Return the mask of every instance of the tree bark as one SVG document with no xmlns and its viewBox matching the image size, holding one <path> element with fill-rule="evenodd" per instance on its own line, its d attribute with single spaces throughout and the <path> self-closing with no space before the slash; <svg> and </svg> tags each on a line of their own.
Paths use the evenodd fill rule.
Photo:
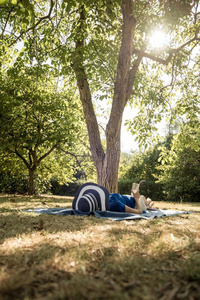
<svg viewBox="0 0 200 300">
<path fill-rule="evenodd" d="M 102 145 L 97 121 L 92 102 L 92 99 L 89 85 L 83 63 L 83 56 L 84 38 L 80 37 L 76 43 L 76 50 L 74 54 L 73 64 L 73 68 L 76 75 L 77 83 L 87 126 L 92 157 L 96 166 L 97 176 L 97 183 L 107 188 L 109 192 L 118 192 L 118 172 L 120 157 L 121 142 L 120 141 L 122 118 L 124 109 L 130 95 L 130 84 L 133 84 L 134 79 L 133 72 L 130 72 L 131 60 L 133 49 L 133 40 L 136 23 L 133 13 L 133 0 L 124 0 L 122 4 L 123 22 L 121 47 L 120 50 L 116 75 L 114 93 L 112 106 L 109 121 L 106 128 L 106 151 L 104 152 Z M 85 20 L 85 16 L 82 9 L 80 12 L 80 25 L 79 29 L 81 34 L 82 27 L 81 25 Z M 140 61 L 135 65 L 134 74 L 135 74 L 139 66 Z M 130 80 L 130 73 L 133 80 Z"/>
<path fill-rule="evenodd" d="M 28 193 L 29 195 L 33 195 L 35 191 L 34 190 L 34 176 L 36 168 L 30 168 L 29 171 L 29 188 Z"/>
<path fill-rule="evenodd" d="M 23 161 L 27 168 L 29 172 L 29 181 L 28 179 L 29 184 L 28 193 L 29 195 L 33 195 L 35 191 L 34 188 L 34 175 L 37 168 L 42 160 L 44 159 L 58 146 L 59 142 L 58 142 L 49 149 L 51 150 L 49 150 L 38 159 L 37 158 L 36 148 L 35 150 L 31 149 L 28 149 L 28 151 L 29 163 L 23 156 L 23 155 L 18 152 L 16 148 L 15 151 L 16 155 Z"/>
<path fill-rule="evenodd" d="M 109 121 L 106 128 L 106 143 L 107 141 L 106 155 L 104 163 L 104 171 L 102 175 L 102 183 L 107 185 L 110 192 L 118 192 L 118 171 L 120 158 L 121 140 L 121 132 L 122 118 L 125 106 L 130 96 L 129 92 L 130 88 L 130 72 L 131 60 L 133 48 L 133 41 L 136 23 L 133 13 L 133 0 L 124 0 L 122 3 L 123 25 L 122 30 L 122 38 L 118 61 L 115 83 L 114 93 L 110 117 Z M 139 63 L 135 69 L 137 70 L 139 66 Z M 131 83 L 133 87 L 133 80 Z"/>
</svg>

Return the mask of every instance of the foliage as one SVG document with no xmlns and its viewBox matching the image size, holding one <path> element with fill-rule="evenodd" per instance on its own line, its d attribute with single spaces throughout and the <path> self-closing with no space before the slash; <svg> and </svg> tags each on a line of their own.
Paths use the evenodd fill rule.
<svg viewBox="0 0 200 300">
<path fill-rule="evenodd" d="M 143 179 L 146 179 L 146 183 L 142 184 L 141 189 L 141 193 L 155 200 L 159 200 L 161 199 L 169 201 L 185 202 L 190 201 L 194 202 L 199 201 L 200 191 L 200 173 L 199 169 L 200 155 L 200 142 L 199 119 L 193 120 L 194 121 L 181 124 L 179 122 L 179 131 L 175 134 L 170 130 L 164 141 L 164 142 L 156 144 L 155 146 L 144 152 L 134 152 L 131 159 L 131 164 L 125 173 L 119 178 L 119 189 L 121 193 L 125 194 L 129 193 L 133 182 L 138 182 Z M 177 125 L 173 128 L 177 131 Z"/>
<path fill-rule="evenodd" d="M 86 182 L 87 181 L 87 177 L 85 173 L 82 171 L 83 172 L 78 171 L 75 175 L 74 173 L 74 177 L 76 180 L 67 184 L 63 183 L 64 184 L 59 183 L 59 182 L 56 177 L 52 177 L 50 181 L 51 187 L 51 189 L 50 190 L 53 195 L 72 196 L 76 196 L 75 195 L 80 186 Z"/>
<path fill-rule="evenodd" d="M 12 193 L 10 194 L 16 193 L 23 194 L 28 192 L 28 176 L 26 175 L 20 174 L 22 175 L 15 175 L 15 176 L 7 172 L 8 173 L 0 173 L 0 192 L 3 193 Z"/>
<path fill-rule="evenodd" d="M 32 62 L 36 61 L 40 64 L 49 64 L 60 68 L 62 75 L 70 76 L 71 81 L 77 80 L 80 94 L 88 99 L 81 99 L 88 128 L 92 156 L 97 170 L 98 180 L 108 185 L 109 188 L 116 190 L 116 186 L 119 159 L 121 118 L 125 106 L 128 100 L 140 110 L 137 118 L 128 123 L 131 131 L 142 144 L 148 144 L 157 124 L 168 114 L 171 122 L 182 111 L 187 109 L 188 102 L 182 103 L 175 97 L 175 93 L 184 86 L 184 77 L 188 79 L 186 86 L 188 95 L 190 86 L 195 87 L 195 79 L 198 71 L 199 53 L 193 51 L 199 44 L 199 20 L 198 1 L 164 0 L 160 1 L 152 0 L 141 1 L 121 0 L 113 1 L 107 0 L 53 1 L 36 1 L 20 0 L 16 5 L 16 1 L 3 1 L 4 5 L 0 13 L 1 29 L 1 38 L 0 53 L 2 60 L 8 64 L 13 64 L 10 53 L 19 53 L 17 49 L 20 42 L 23 49 L 21 55 L 26 62 L 27 56 Z M 110 117 L 106 126 L 106 149 L 105 151 L 100 138 L 95 112 L 93 108 L 94 98 L 104 104 L 108 102 L 112 103 Z M 162 28 L 171 40 L 161 49 L 155 49 L 149 46 L 148 40 L 155 28 Z M 191 97 L 190 106 L 195 107 L 199 97 Z M 192 73 L 191 63 L 193 59 L 195 73 Z M 126 27 L 129 21 L 132 21 L 132 25 Z M 167 74 L 167 84 L 165 79 L 163 74 Z M 87 87 L 87 91 L 83 88 Z"/>
<path fill-rule="evenodd" d="M 7 172 L 4 172 L 0 173 L 0 193 L 13 194 L 20 194 L 25 195 L 23 194 L 28 194 L 29 190 L 29 183 L 28 185 L 29 179 L 26 171 L 23 172 L 25 173 L 18 174 L 14 172 L 10 173 L 7 169 Z M 36 173 L 34 177 L 34 193 L 38 195 L 39 194 L 46 194 L 50 193 L 51 189 L 51 185 L 49 180 L 44 178 L 43 178 Z"/>
<path fill-rule="evenodd" d="M 76 155 L 61 150 L 55 149 L 53 153 L 48 156 L 48 160 L 45 160 L 38 166 L 36 174 L 34 176 L 34 188 L 35 194 L 47 194 L 51 193 L 55 195 L 72 195 L 74 196 L 79 186 L 88 181 L 96 182 L 94 168 L 89 154 L 84 150 L 85 144 L 82 148 L 81 155 L 78 154 L 78 149 L 75 151 Z M 11 153 L 6 154 L 4 150 L 1 157 L 0 176 L 0 192 L 7 193 L 27 194 L 29 190 L 27 170 L 23 162 Z"/>
<path fill-rule="evenodd" d="M 200 193 L 200 170 L 199 166 L 200 160 L 200 129 L 198 118 L 192 127 L 190 123 L 183 124 L 181 128 L 179 133 L 173 138 L 172 143 L 170 148 L 162 147 L 159 160 L 161 161 L 161 165 L 157 167 L 159 168 L 160 173 L 158 177 L 158 182 L 162 183 L 165 194 L 165 198 L 175 201 L 199 201 Z"/>
<path fill-rule="evenodd" d="M 119 178 L 123 177 L 127 172 L 127 171 L 130 167 L 132 165 L 133 159 L 133 155 L 128 153 L 122 152 L 120 158 L 119 174 Z"/>
<path fill-rule="evenodd" d="M 8 168 L 8 160 L 7 156 L 12 154 L 18 157 L 29 171 L 33 169 L 33 176 L 36 169 L 43 178 L 49 179 L 51 173 L 58 174 L 59 180 L 65 180 L 72 181 L 73 179 L 75 160 L 72 156 L 66 156 L 66 152 L 73 154 L 77 144 L 77 136 L 80 130 L 82 131 L 81 137 L 84 135 L 84 124 L 75 93 L 74 94 L 72 84 L 70 91 L 68 90 L 67 81 L 62 78 L 62 84 L 60 84 L 57 70 L 47 65 L 23 66 L 21 58 L 16 61 L 14 67 L 1 74 L 0 83 L 1 88 L 0 97 L 0 101 L 1 113 L 0 118 L 1 132 L 0 136 L 1 144 L 1 153 L 4 160 L 4 170 L 6 164 Z M 42 161 L 49 155 L 49 160 Z M 51 154 L 54 150 L 55 154 Z M 64 88 L 63 83 L 66 85 Z"/>
<path fill-rule="evenodd" d="M 162 188 L 162 180 L 160 183 L 156 183 L 156 179 L 158 176 L 159 172 L 157 169 L 158 164 L 158 159 L 160 152 L 159 148 L 159 144 L 149 149 L 144 152 L 136 152 L 132 154 L 132 161 L 124 176 L 119 178 L 119 189 L 120 193 L 125 194 L 130 194 L 131 188 L 133 182 L 138 182 L 141 180 L 146 180 L 146 182 L 141 185 L 141 193 L 148 197 L 152 198 L 154 200 L 159 200 L 163 199 Z"/>
<path fill-rule="evenodd" d="M 187 122 L 191 121 L 197 117 L 200 111 L 198 91 L 200 86 L 199 75 L 199 59 L 197 54 L 190 57 L 180 66 L 171 68 L 167 67 L 165 71 L 163 66 L 158 66 L 154 63 L 150 63 L 144 66 L 143 70 L 138 73 L 138 88 L 135 96 L 137 100 L 132 101 L 132 106 L 137 108 L 138 112 L 137 116 L 133 119 L 125 121 L 131 133 L 136 136 L 135 141 L 136 139 L 141 146 L 151 146 L 152 141 L 157 142 L 159 139 L 157 132 L 160 126 L 163 126 L 163 120 L 171 126 L 175 123 L 179 123 L 187 120 Z M 141 86 L 141 81 L 145 80 L 145 86 Z M 161 75 L 166 71 L 166 76 Z"/>
<path fill-rule="evenodd" d="M 126 121 L 126 124 L 141 146 L 146 146 L 146 148 L 151 145 L 152 141 L 156 142 L 160 139 L 156 132 L 162 124 L 164 120 L 168 123 L 173 125 L 174 122 L 180 122 L 187 117 L 187 120 L 196 117 L 200 109 L 198 97 L 198 90 L 200 85 L 199 76 L 199 39 L 196 40 L 175 52 L 173 57 L 170 62 L 165 65 L 164 60 L 162 65 L 160 58 L 165 58 L 169 49 L 176 48 L 181 41 L 187 43 L 191 36 L 198 36 L 200 25 L 199 21 L 198 4 L 194 1 L 160 1 L 160 8 L 164 9 L 159 12 L 164 15 L 161 21 L 157 15 L 148 23 L 148 19 L 143 23 L 149 27 L 147 32 L 146 39 L 151 32 L 153 28 L 162 29 L 170 39 L 166 43 L 166 45 L 162 48 L 155 49 L 146 42 L 146 47 L 152 55 L 147 55 L 147 59 L 142 61 L 141 66 L 137 73 L 134 88 L 134 94 L 130 101 L 133 108 L 136 107 L 138 111 L 137 115 L 134 119 Z M 181 27 L 179 33 L 174 34 L 179 25 Z M 195 18 L 193 24 L 190 23 L 193 17 Z M 159 8 L 153 5 L 155 10 Z M 197 47 L 194 52 L 195 45 Z M 150 56 L 153 60 L 149 60 Z M 193 7 L 192 11 L 189 10 Z M 144 14 L 146 18 L 146 12 Z"/>
</svg>

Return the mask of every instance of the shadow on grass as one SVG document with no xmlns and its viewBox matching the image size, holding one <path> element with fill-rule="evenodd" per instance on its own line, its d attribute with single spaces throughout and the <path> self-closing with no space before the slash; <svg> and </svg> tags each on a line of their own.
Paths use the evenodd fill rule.
<svg viewBox="0 0 200 300">
<path fill-rule="evenodd" d="M 66 216 L 58 216 L 42 214 L 26 213 L 17 209 L 12 210 L 10 206 L 4 206 L 7 211 L 0 213 L 0 236 L 3 242 L 0 256 L 0 296 L 4 300 L 18 299 L 41 300 L 83 299 L 92 300 L 110 299 L 137 300 L 199 299 L 200 289 L 199 285 L 200 275 L 200 247 L 194 242 L 198 228 L 191 215 L 184 215 L 184 220 L 179 216 L 148 221 L 144 220 L 118 222 L 92 217 Z M 187 244 L 180 244 L 180 248 L 173 249 L 176 239 L 180 237 L 180 242 L 187 238 Z M 165 237 L 173 232 L 171 240 L 165 243 Z M 185 225 L 178 226 L 183 220 Z M 20 206 L 20 198 L 16 203 Z M 197 213 L 195 218 L 197 223 Z M 13 201 L 12 206 L 16 205 Z"/>
<path fill-rule="evenodd" d="M 192 226 L 185 232 L 185 226 L 176 226 L 176 222 L 182 222 L 180 216 L 165 218 L 149 221 L 142 220 L 121 222 L 115 222 L 92 217 L 66 216 L 56 216 L 52 215 L 28 213 L 9 209 L 1 214 L 0 225 L 0 235 L 7 246 L 7 239 L 13 236 L 10 253 L 5 246 L 0 258 L 1 275 L 0 280 L 0 294 L 3 300 L 18 299 L 56 300 L 73 299 L 96 299 L 152 300 L 157 299 L 167 300 L 172 299 L 198 299 L 200 291 L 199 283 L 200 277 L 200 248 L 194 241 L 196 233 L 191 231 Z M 160 241 L 160 237 L 171 233 L 172 227 L 175 227 L 175 235 L 188 239 L 186 246 L 182 246 L 177 250 L 171 249 L 176 236 L 173 235 L 171 241 L 172 245 Z M 184 224 L 191 224 L 192 216 L 184 216 Z M 84 241 L 84 231 L 87 231 L 87 237 Z M 152 245 L 158 242 L 158 246 L 153 249 Z M 161 228 L 164 223 L 167 230 Z M 152 252 L 147 250 L 152 247 Z M 197 230 L 197 226 L 192 229 Z"/>
<path fill-rule="evenodd" d="M 72 201 L 74 197 L 48 195 L 33 196 L 10 194 L 11 195 L 5 194 L 0 194 L 0 203 L 9 203 L 7 202 L 16 203 L 29 203 L 29 202 L 34 204 L 34 202 L 38 203 L 42 202 L 53 203 L 72 203 Z"/>
<path fill-rule="evenodd" d="M 128 300 L 135 299 L 139 300 L 148 299 L 198 299 L 200 291 L 199 281 L 200 279 L 200 269 L 199 256 L 185 258 L 179 254 L 167 252 L 163 253 L 159 256 L 149 255 L 146 256 L 132 253 L 132 257 L 126 254 L 121 256 L 117 249 L 112 247 L 104 247 L 101 258 L 99 260 L 96 252 L 89 252 L 86 261 L 82 261 L 77 265 L 64 263 L 71 260 L 69 248 L 54 246 L 48 243 L 44 243 L 37 246 L 22 253 L 16 253 L 14 258 L 11 256 L 7 257 L 7 261 L 11 261 L 4 278 L 2 278 L 0 286 L 0 292 L 4 300 L 17 299 L 42 299 L 46 300 L 83 299 L 115 299 L 119 300 L 124 299 Z M 82 254 L 84 249 L 80 248 L 76 251 Z M 18 267 L 15 267 L 15 260 Z"/>
<path fill-rule="evenodd" d="M 8 210 L 9 213 L 3 215 L 0 213 L 1 218 L 0 219 L 0 240 L 2 244 L 6 239 L 17 236 L 25 234 L 30 234 L 39 232 L 41 234 L 64 233 L 84 231 L 85 228 L 92 225 L 93 222 L 100 222 L 95 218 L 93 218 L 92 222 L 89 222 L 89 218 L 91 220 L 92 217 L 67 216 L 60 216 L 48 215 L 44 214 L 42 215 L 31 213 L 11 212 Z"/>
<path fill-rule="evenodd" d="M 28 247 L 28 249 L 23 249 L 23 251 L 18 250 L 15 254 L 7 255 L 2 260 L 2 256 L 0 262 L 1 269 L 5 268 L 7 273 L 1 274 L 0 281 L 0 296 L 4 297 L 0 299 L 8 300 L 13 299 L 24 299 L 28 297 L 28 299 L 32 299 L 33 294 L 35 296 L 38 294 L 45 296 L 48 293 L 55 289 L 58 285 L 57 281 L 64 280 L 68 280 L 73 276 L 68 272 L 57 269 L 57 266 L 52 266 L 51 262 L 48 263 L 53 257 L 61 255 L 64 251 L 62 247 L 57 246 L 47 243 L 43 243 L 32 247 Z"/>
<path fill-rule="evenodd" d="M 176 235 L 184 235 L 185 229 L 189 231 L 191 238 L 195 235 L 188 227 L 181 228 L 177 227 L 177 223 L 173 224 L 173 220 L 178 220 L 178 224 L 182 223 L 182 219 L 188 219 L 190 215 L 163 217 L 162 219 L 126 221 L 127 227 L 115 227 L 111 225 L 119 223 L 110 220 L 98 218 L 91 216 L 81 216 L 67 215 L 69 216 L 61 215 L 37 214 L 33 212 L 25 212 L 22 210 L 7 208 L 0 208 L 0 240 L 3 241 L 8 238 L 15 237 L 24 234 L 30 234 L 38 231 L 46 234 L 67 233 L 83 231 L 88 228 L 98 225 L 110 224 L 109 229 L 106 229 L 107 234 L 109 235 L 110 239 L 120 237 L 126 234 L 130 234 L 129 238 L 139 236 L 143 236 L 144 242 L 157 239 L 162 233 L 162 229 L 159 228 L 161 222 L 172 226 L 176 226 Z M 135 230 L 133 226 L 138 224 L 143 221 L 143 225 L 140 227 L 141 231 Z M 151 234 L 149 235 L 147 231 L 151 229 Z"/>
</svg>

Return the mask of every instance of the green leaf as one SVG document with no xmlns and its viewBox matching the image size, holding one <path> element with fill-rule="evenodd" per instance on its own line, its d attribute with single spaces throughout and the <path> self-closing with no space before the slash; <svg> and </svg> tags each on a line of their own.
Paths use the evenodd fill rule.
<svg viewBox="0 0 200 300">
<path fill-rule="evenodd" d="M 4 4 L 8 3 L 9 0 L 0 0 L 0 5 L 4 5 Z"/>
</svg>

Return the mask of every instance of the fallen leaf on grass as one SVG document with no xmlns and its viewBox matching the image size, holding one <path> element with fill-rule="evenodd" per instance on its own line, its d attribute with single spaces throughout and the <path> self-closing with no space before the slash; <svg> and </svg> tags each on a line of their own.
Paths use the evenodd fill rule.
<svg viewBox="0 0 200 300">
<path fill-rule="evenodd" d="M 127 282 L 121 282 L 121 286 L 125 288 L 132 288 L 133 287 L 138 283 L 134 280 Z"/>
<path fill-rule="evenodd" d="M 2 225 L 0 225 L 1 228 L 5 227 L 6 223 L 5 221 Z"/>
<path fill-rule="evenodd" d="M 49 206 L 45 203 L 47 202 L 43 202 L 41 203 L 47 207 L 45 208 L 49 208 Z"/>
<path fill-rule="evenodd" d="M 39 224 L 38 225 L 34 225 L 33 228 L 39 230 L 43 230 L 44 228 L 44 222 L 41 218 L 39 221 Z"/>
<path fill-rule="evenodd" d="M 184 291 L 177 294 L 177 298 L 180 299 L 194 299 L 190 297 L 191 293 L 191 291 L 195 291 L 196 290 L 198 294 L 198 292 L 199 286 L 195 283 L 191 283 L 187 285 L 186 284 Z"/>
<path fill-rule="evenodd" d="M 17 201 L 14 199 L 10 199 L 10 203 L 11 202 L 15 203 Z"/>
<path fill-rule="evenodd" d="M 158 299 L 163 300 L 171 300 L 175 299 L 176 296 L 178 292 L 180 287 L 179 286 L 175 286 L 177 287 L 174 287 L 170 290 L 165 291 L 162 297 Z"/>
</svg>

